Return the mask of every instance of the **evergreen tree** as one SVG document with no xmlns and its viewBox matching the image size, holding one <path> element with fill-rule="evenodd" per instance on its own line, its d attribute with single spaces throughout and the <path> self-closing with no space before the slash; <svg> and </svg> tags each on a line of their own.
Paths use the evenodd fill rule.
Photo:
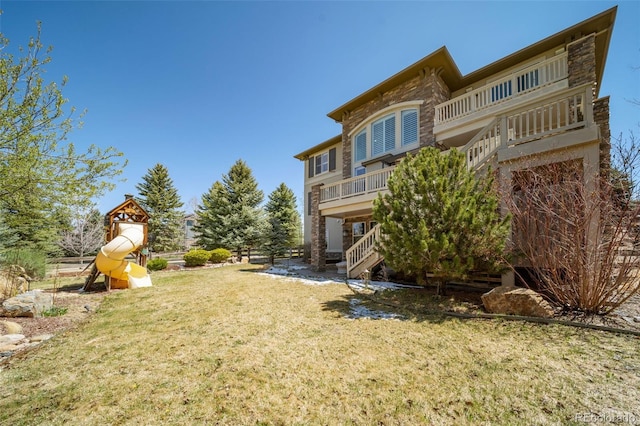
<svg viewBox="0 0 640 426">
<path fill-rule="evenodd" d="M 509 217 L 501 217 L 499 210 L 499 200 L 494 187 L 493 173 L 489 171 L 482 177 L 478 177 L 466 167 L 464 154 L 454 150 L 444 155 L 434 147 L 421 150 L 416 156 L 408 155 L 394 171 L 388 182 L 389 193 L 379 196 L 374 202 L 374 218 L 381 226 L 382 239 L 380 248 L 386 262 L 396 269 L 429 281 L 426 274 L 432 274 L 440 293 L 444 292 L 446 282 L 453 279 L 465 279 L 473 269 L 497 272 L 503 267 L 503 254 L 509 230 Z"/>
<path fill-rule="evenodd" d="M 223 218 L 228 210 L 228 204 L 224 187 L 220 181 L 216 181 L 207 192 L 202 197 L 201 204 L 197 206 L 195 213 L 198 219 L 194 228 L 197 244 L 207 250 L 212 250 L 218 248 L 224 248 L 225 246 L 223 242 L 224 228 Z"/>
<path fill-rule="evenodd" d="M 203 196 L 203 205 L 198 210 L 199 216 L 199 224 L 196 231 L 200 234 L 199 240 L 205 243 L 204 248 L 213 247 L 209 244 L 220 242 L 220 247 L 238 251 L 236 252 L 239 258 L 244 247 L 250 249 L 258 244 L 262 233 L 263 222 L 260 206 L 264 196 L 252 174 L 251 170 L 241 158 L 231 168 L 228 174 L 223 176 L 221 186 L 214 184 L 209 193 Z M 205 200 L 211 205 L 206 205 Z"/>
<path fill-rule="evenodd" d="M 292 190 L 283 183 L 269 195 L 269 200 L 265 206 L 267 220 L 262 248 L 269 257 L 272 265 L 276 256 L 280 256 L 284 254 L 286 250 L 296 244 L 300 223 L 300 217 L 297 209 L 295 196 Z"/>
<path fill-rule="evenodd" d="M 259 242 L 262 231 L 262 213 L 260 207 L 264 197 L 263 192 L 259 188 L 251 170 L 243 160 L 239 159 L 230 169 L 228 174 L 223 176 L 222 181 L 228 202 L 228 210 L 223 218 L 224 233 L 222 238 L 225 248 L 236 249 L 239 259 L 243 248 L 251 249 Z"/>
<path fill-rule="evenodd" d="M 3 264 L 4 254 L 7 248 L 12 247 L 15 243 L 17 241 L 17 237 L 12 229 L 10 229 L 5 222 L 3 217 L 0 213 L 0 266 Z"/>
<path fill-rule="evenodd" d="M 149 215 L 148 232 L 151 237 L 150 248 L 154 251 L 159 252 L 181 250 L 184 244 L 184 228 L 183 224 L 184 214 L 180 209 L 183 204 L 166 167 L 158 163 L 143 176 L 143 182 L 135 186 L 139 193 L 139 202 Z"/>
</svg>

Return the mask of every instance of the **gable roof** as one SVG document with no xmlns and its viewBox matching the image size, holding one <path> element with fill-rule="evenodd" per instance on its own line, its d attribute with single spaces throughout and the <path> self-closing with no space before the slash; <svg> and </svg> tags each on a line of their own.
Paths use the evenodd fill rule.
<svg viewBox="0 0 640 426">
<path fill-rule="evenodd" d="M 440 76 L 452 92 L 467 86 L 542 53 L 586 35 L 596 33 L 596 95 L 601 83 L 617 9 L 616 6 L 601 13 L 515 52 L 484 67 L 463 76 L 445 46 L 442 47 L 365 92 L 361 94 L 326 115 L 340 123 L 344 113 L 355 109 L 394 87 L 425 72 L 425 68 L 440 70 Z"/>
<path fill-rule="evenodd" d="M 135 222 L 138 223 L 147 223 L 149 218 L 148 213 L 134 200 L 132 196 L 126 195 L 125 201 L 108 212 L 105 216 L 110 218 L 111 221 Z"/>
</svg>

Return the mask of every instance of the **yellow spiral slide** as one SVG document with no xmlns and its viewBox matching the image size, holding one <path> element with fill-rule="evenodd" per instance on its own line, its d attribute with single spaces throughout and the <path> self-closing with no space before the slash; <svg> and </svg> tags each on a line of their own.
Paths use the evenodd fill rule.
<svg viewBox="0 0 640 426">
<path fill-rule="evenodd" d="M 151 280 L 147 272 L 146 268 L 135 263 L 124 260 L 126 256 L 137 249 L 143 244 L 144 238 L 144 229 L 142 224 L 134 223 L 119 223 L 117 236 L 101 248 L 96 258 L 95 264 L 99 271 L 108 276 L 117 280 L 128 281 L 128 288 L 148 287 L 152 285 Z"/>
</svg>

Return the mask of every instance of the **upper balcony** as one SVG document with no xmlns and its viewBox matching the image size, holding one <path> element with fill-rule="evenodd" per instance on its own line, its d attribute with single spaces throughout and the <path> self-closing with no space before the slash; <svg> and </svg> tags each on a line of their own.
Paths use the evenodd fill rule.
<svg viewBox="0 0 640 426">
<path fill-rule="evenodd" d="M 553 57 L 506 75 L 483 86 L 469 91 L 448 101 L 436 106 L 434 122 L 434 132 L 440 141 L 470 132 L 476 131 L 496 116 L 502 114 L 511 109 L 522 106 L 565 88 L 568 86 L 567 79 L 568 74 L 567 53 L 564 52 Z M 451 146 L 459 145 L 455 142 L 446 145 Z"/>
<path fill-rule="evenodd" d="M 542 154 L 598 140 L 598 127 L 594 125 L 592 87 L 589 83 L 575 88 L 563 90 L 552 96 L 546 97 L 544 101 L 531 106 L 516 109 L 495 117 L 464 145 L 456 148 L 465 154 L 467 167 L 476 171 L 493 158 L 500 162 Z M 372 202 L 380 192 L 384 192 L 388 189 L 387 182 L 396 167 L 388 167 L 368 173 L 325 185 L 320 189 L 320 209 L 323 216 L 343 217 L 363 215 L 371 212 Z"/>
</svg>

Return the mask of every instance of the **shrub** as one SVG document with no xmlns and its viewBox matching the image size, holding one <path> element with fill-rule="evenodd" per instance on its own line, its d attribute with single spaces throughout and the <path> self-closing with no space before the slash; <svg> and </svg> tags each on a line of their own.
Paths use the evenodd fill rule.
<svg viewBox="0 0 640 426">
<path fill-rule="evenodd" d="M 218 248 L 211 251 L 209 260 L 213 263 L 222 263 L 226 261 L 231 257 L 231 253 L 229 250 L 222 248 Z"/>
<path fill-rule="evenodd" d="M 202 249 L 194 249 L 184 254 L 183 258 L 185 262 L 185 266 L 189 267 L 196 266 L 202 266 L 206 264 L 211 254 L 209 251 Z"/>
<path fill-rule="evenodd" d="M 68 307 L 58 307 L 54 306 L 49 309 L 43 312 L 43 316 L 46 317 L 54 317 L 61 316 L 65 315 L 68 311 Z"/>
<path fill-rule="evenodd" d="M 373 218 L 379 223 L 382 236 L 380 250 L 388 264 L 394 269 L 406 274 L 415 275 L 419 280 L 432 280 L 437 286 L 439 295 L 443 293 L 447 282 L 456 279 L 465 279 L 475 271 L 500 272 L 505 266 L 502 260 L 506 243 L 510 230 L 509 217 L 500 216 L 498 195 L 494 185 L 494 174 L 488 170 L 484 177 L 476 177 L 475 173 L 467 168 L 464 154 L 456 150 L 451 150 L 445 155 L 435 148 L 427 148 L 419 151 L 415 156 L 407 155 L 396 168 L 388 181 L 388 193 L 380 193 L 374 201 Z"/>
<path fill-rule="evenodd" d="M 166 259 L 160 258 L 155 258 L 157 259 L 148 260 L 147 265 L 148 270 L 153 271 L 157 271 L 165 269 L 168 265 L 168 261 Z"/>
<path fill-rule="evenodd" d="M 7 265 L 18 265 L 24 268 L 26 274 L 33 279 L 41 279 L 45 277 L 46 273 L 46 257 L 44 252 L 31 249 L 14 249 L 12 250 L 8 250 L 3 257 L 4 263 Z"/>
</svg>

